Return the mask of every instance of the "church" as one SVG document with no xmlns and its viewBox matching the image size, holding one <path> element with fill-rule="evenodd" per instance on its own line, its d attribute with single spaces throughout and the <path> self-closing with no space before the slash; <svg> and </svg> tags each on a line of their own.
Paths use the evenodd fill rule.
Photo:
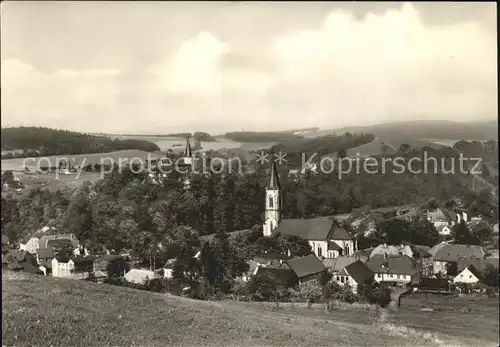
<svg viewBox="0 0 500 347">
<path fill-rule="evenodd" d="M 273 161 L 271 165 L 270 175 L 266 186 L 265 209 L 265 218 L 263 226 L 263 235 L 268 237 L 277 234 L 295 236 L 308 240 L 313 252 L 320 258 L 335 258 L 341 256 L 352 256 L 357 250 L 357 244 L 351 234 L 337 224 L 336 220 L 325 217 L 324 218 L 302 219 L 282 219 L 282 209 L 283 203 L 282 192 L 276 165 Z"/>
</svg>

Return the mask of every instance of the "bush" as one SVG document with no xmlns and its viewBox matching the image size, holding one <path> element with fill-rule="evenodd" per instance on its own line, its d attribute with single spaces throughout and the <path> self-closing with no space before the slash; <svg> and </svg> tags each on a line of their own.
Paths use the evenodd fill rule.
<svg viewBox="0 0 500 347">
<path fill-rule="evenodd" d="M 382 307 L 388 306 L 391 300 L 391 290 L 387 285 L 383 284 L 379 284 L 375 281 L 372 283 L 364 284 L 359 286 L 359 293 L 360 299 L 371 304 L 376 304 Z"/>
</svg>

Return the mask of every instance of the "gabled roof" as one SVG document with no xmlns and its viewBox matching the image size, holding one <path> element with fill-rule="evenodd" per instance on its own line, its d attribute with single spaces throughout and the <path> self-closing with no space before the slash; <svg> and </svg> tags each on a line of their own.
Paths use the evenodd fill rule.
<svg viewBox="0 0 500 347">
<path fill-rule="evenodd" d="M 285 262 L 288 266 L 295 274 L 299 278 L 314 274 L 317 274 L 327 269 L 320 260 L 313 254 L 311 254 L 306 256 L 289 260 Z"/>
<path fill-rule="evenodd" d="M 455 278 L 458 278 L 460 275 L 462 273 L 468 269 L 478 280 L 482 280 L 483 278 L 482 272 L 473 265 L 470 265 L 460 271 Z"/>
<path fill-rule="evenodd" d="M 373 273 L 365 264 L 360 261 L 356 261 L 346 266 L 344 269 L 349 275 L 351 277 L 358 283 L 361 283 L 365 281 L 373 278 Z"/>
<path fill-rule="evenodd" d="M 473 245 L 451 244 L 446 244 L 436 252 L 433 258 L 434 262 L 435 261 L 456 262 L 460 260 L 467 259 L 484 259 L 486 254 L 486 253 L 482 247 Z"/>
<path fill-rule="evenodd" d="M 48 235 L 42 236 L 39 240 L 39 248 L 48 248 L 52 246 L 50 245 L 57 246 L 61 243 L 58 242 L 53 240 L 70 240 L 71 244 L 73 248 L 77 248 L 81 245 L 80 244 L 78 240 L 74 234 L 61 234 L 57 235 Z M 62 241 L 63 243 L 68 241 Z"/>
<path fill-rule="evenodd" d="M 283 219 L 274 230 L 272 234 L 277 234 L 295 236 L 308 240 L 327 240 L 330 233 L 334 225 L 334 220 L 323 218 L 315 218 L 313 219 Z"/>
<path fill-rule="evenodd" d="M 292 270 L 288 268 L 280 267 L 276 267 L 258 266 L 255 276 L 267 276 L 277 281 L 282 285 L 286 287 L 293 286 L 296 282 L 296 277 Z"/>
<path fill-rule="evenodd" d="M 272 161 L 271 166 L 270 176 L 269 177 L 266 188 L 276 190 L 281 188 L 279 180 L 279 177 L 277 172 L 276 163 L 274 162 L 274 158 L 271 158 Z"/>
<path fill-rule="evenodd" d="M 340 227 L 339 227 L 335 225 L 333 231 L 333 232 L 329 238 L 329 239 L 334 240 L 353 240 L 353 238 L 351 234 L 347 232 L 344 228 Z"/>
<path fill-rule="evenodd" d="M 326 258 L 322 260 L 323 264 L 331 271 L 335 273 L 336 272 L 340 271 L 348 265 L 349 265 L 359 260 L 360 261 L 365 262 L 369 259 L 368 258 L 367 256 L 340 256 L 336 258 L 329 258 L 331 259 Z"/>
<path fill-rule="evenodd" d="M 413 259 L 406 255 L 400 256 L 391 256 L 385 257 L 382 255 L 376 255 L 371 257 L 366 264 L 374 273 L 386 273 L 390 274 L 411 275 L 415 272 L 416 268 L 416 263 Z"/>
</svg>

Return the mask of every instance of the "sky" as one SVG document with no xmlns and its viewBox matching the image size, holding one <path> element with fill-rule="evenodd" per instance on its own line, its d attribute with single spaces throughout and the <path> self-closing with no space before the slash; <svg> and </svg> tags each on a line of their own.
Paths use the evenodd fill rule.
<svg viewBox="0 0 500 347">
<path fill-rule="evenodd" d="M 3 1 L 1 5 L 1 126 L 42 126 L 86 132 L 167 134 L 165 133 L 203 131 L 217 134 L 229 131 L 268 131 L 307 127 L 335 128 L 395 121 L 422 120 L 470 121 L 497 118 L 497 72 L 496 3 L 471 3 L 293 2 L 285 3 L 261 2 L 15 2 Z"/>
</svg>

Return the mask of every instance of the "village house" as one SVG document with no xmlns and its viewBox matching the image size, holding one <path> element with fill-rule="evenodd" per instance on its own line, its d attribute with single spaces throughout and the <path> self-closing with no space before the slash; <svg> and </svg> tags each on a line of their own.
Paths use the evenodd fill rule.
<svg viewBox="0 0 500 347">
<path fill-rule="evenodd" d="M 141 284 L 139 285 L 145 284 L 146 281 L 161 278 L 162 276 L 156 272 L 151 270 L 143 269 L 131 269 L 124 275 L 124 279 L 128 282 L 136 284 Z"/>
<path fill-rule="evenodd" d="M 382 255 L 379 254 L 372 257 L 368 260 L 366 264 L 375 275 L 374 276 L 375 281 L 379 282 L 394 283 L 392 284 L 405 285 L 411 283 L 418 283 L 420 276 L 420 266 L 416 261 L 407 255 L 394 256 Z"/>
<path fill-rule="evenodd" d="M 436 276 L 438 274 L 447 275 L 448 272 L 447 267 L 451 265 L 456 264 L 461 261 L 485 260 L 486 252 L 482 247 L 473 245 L 451 244 L 442 244 L 435 247 L 435 253 L 433 257 L 433 272 Z"/>
<path fill-rule="evenodd" d="M 358 286 L 364 284 L 370 283 L 373 281 L 374 275 L 370 268 L 362 262 L 358 260 L 346 266 L 333 277 L 335 282 L 342 286 L 348 285 L 351 287 L 354 294 L 358 294 Z"/>
<path fill-rule="evenodd" d="M 466 267 L 459 273 L 453 279 L 453 283 L 458 284 L 475 284 L 479 283 L 482 276 L 480 272 L 472 265 L 470 265 Z"/>
<path fill-rule="evenodd" d="M 357 261 L 362 261 L 360 262 L 366 263 L 369 257 L 365 255 L 354 255 L 352 256 L 340 256 L 336 258 L 324 258 L 322 261 L 325 266 L 332 275 L 335 275 L 347 266 Z"/>
<path fill-rule="evenodd" d="M 93 268 L 95 257 L 72 257 L 69 259 L 65 259 L 59 255 L 55 255 L 51 262 L 52 274 L 53 277 L 61 277 L 71 279 L 85 279 L 91 276 L 92 271 L 93 273 Z"/>
<path fill-rule="evenodd" d="M 437 228 L 444 226 L 452 226 L 458 224 L 462 222 L 468 222 L 468 216 L 466 212 L 460 211 L 455 211 L 448 209 L 443 208 L 439 208 L 434 211 L 427 211 L 427 219 Z"/>
<path fill-rule="evenodd" d="M 304 283 L 310 281 L 319 279 L 321 275 L 327 271 L 327 269 L 319 259 L 313 254 L 305 256 L 292 259 L 285 261 L 284 263 L 293 273 L 297 279 L 299 283 Z"/>
<path fill-rule="evenodd" d="M 271 278 L 284 288 L 288 288 L 295 287 L 299 282 L 297 278 L 293 272 L 287 267 L 282 267 L 267 265 L 269 266 L 258 266 L 255 270 L 254 276 L 259 277 L 266 277 Z"/>
<path fill-rule="evenodd" d="M 126 272 L 130 270 L 130 267 L 126 260 L 120 255 L 104 255 L 96 258 L 93 263 L 93 267 L 94 277 L 99 281 L 103 280 L 108 277 L 113 276 L 120 277 L 124 276 Z"/>
<path fill-rule="evenodd" d="M 302 219 L 282 219 L 282 208 L 283 202 L 279 180 L 275 163 L 273 162 L 271 166 L 270 176 L 266 187 L 265 214 L 265 221 L 263 227 L 263 232 L 264 236 L 276 235 L 277 234 L 295 236 L 299 237 L 308 241 L 315 255 L 321 258 L 334 258 L 343 255 L 353 255 L 357 248 L 352 235 L 343 228 L 339 226 L 335 220 L 326 218 Z"/>
<path fill-rule="evenodd" d="M 370 254 L 370 258 L 371 257 L 378 255 L 397 256 L 406 255 L 409 257 L 416 259 L 427 257 L 431 257 L 429 253 L 430 248 L 426 246 L 416 245 L 406 245 L 408 244 L 395 245 L 381 244 L 373 249 Z"/>
</svg>

